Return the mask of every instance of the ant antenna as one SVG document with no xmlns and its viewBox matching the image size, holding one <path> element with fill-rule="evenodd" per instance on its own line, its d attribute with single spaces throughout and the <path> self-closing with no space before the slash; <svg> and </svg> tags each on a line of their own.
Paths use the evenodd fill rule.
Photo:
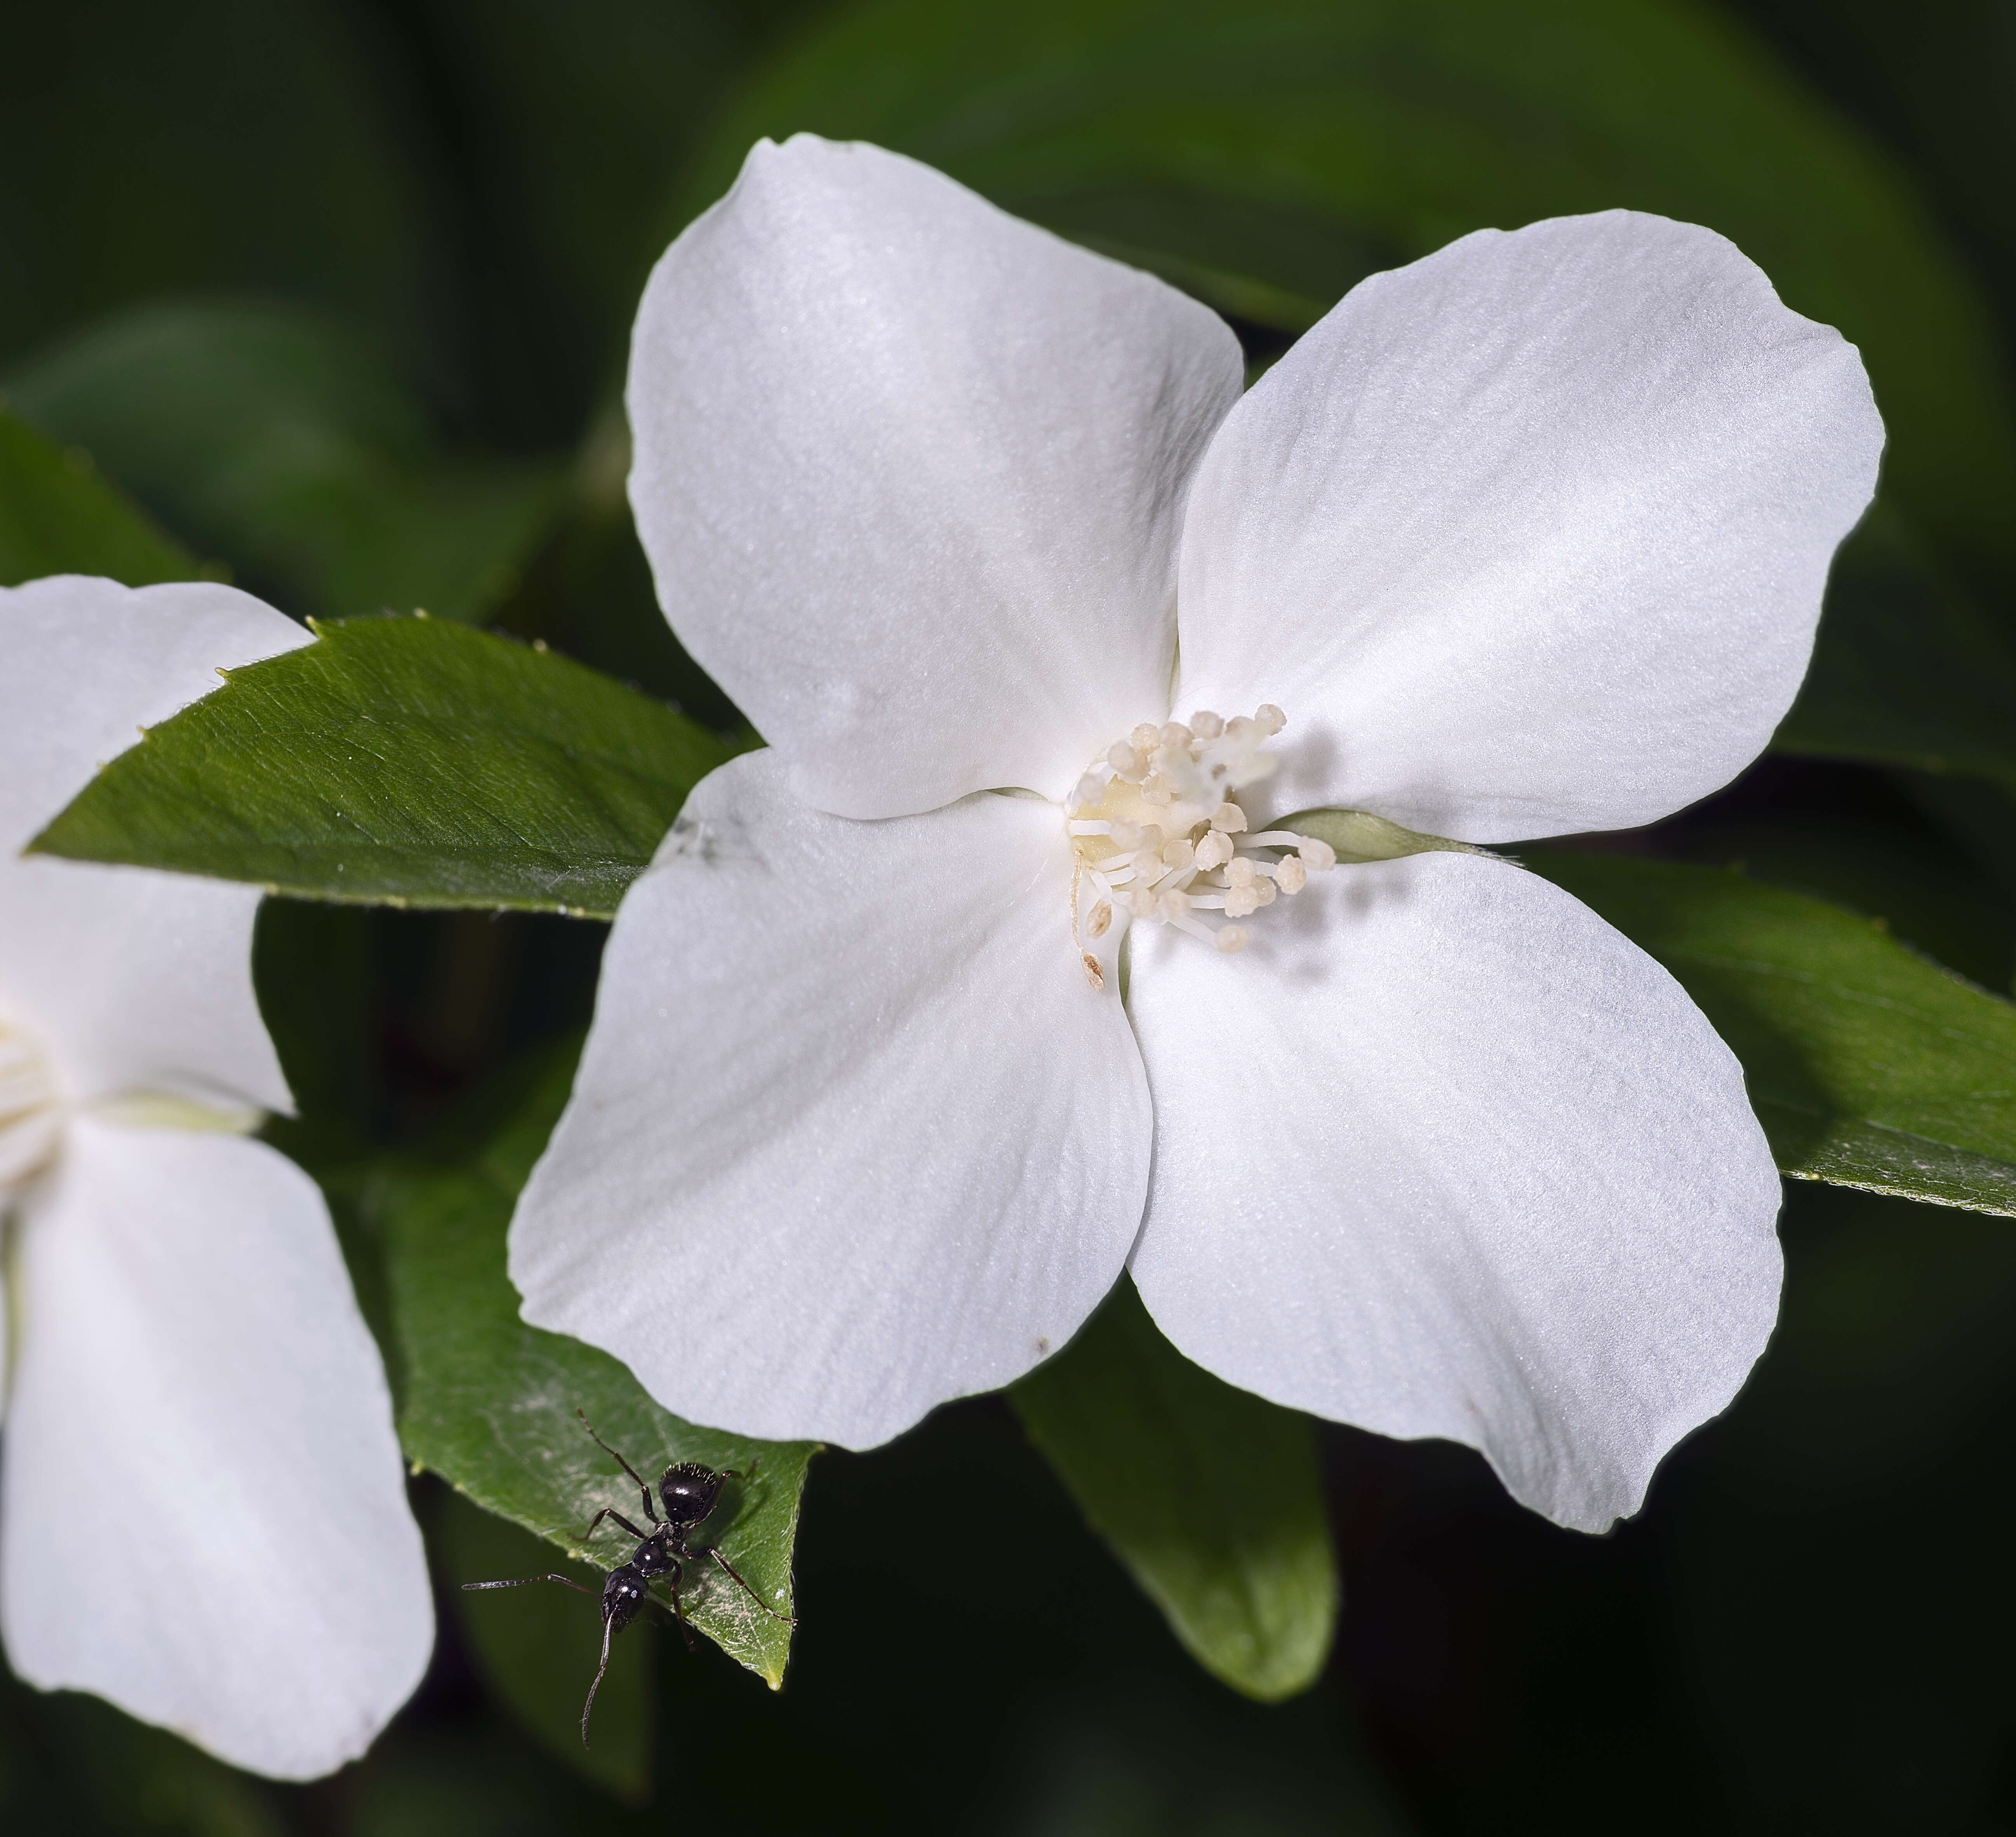
<svg viewBox="0 0 2016 1837">
<path fill-rule="evenodd" d="M 610 1656 L 610 1645 L 614 1625 L 613 1615 L 604 1615 L 604 1634 L 599 1667 L 587 1696 L 581 1722 L 581 1737 L 585 1749 L 589 1745 L 589 1724 L 596 1695 L 608 1667 Z"/>
<path fill-rule="evenodd" d="M 520 1578 L 469 1583 L 460 1585 L 464 1591 L 477 1591 L 514 1587 L 536 1582 L 556 1582 L 586 1594 L 595 1596 L 597 1592 L 566 1576 L 550 1573 Z"/>
</svg>

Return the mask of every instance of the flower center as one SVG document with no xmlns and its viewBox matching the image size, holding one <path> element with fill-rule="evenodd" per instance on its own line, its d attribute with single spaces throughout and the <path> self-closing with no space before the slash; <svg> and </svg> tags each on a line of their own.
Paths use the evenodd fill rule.
<svg viewBox="0 0 2016 1837">
<path fill-rule="evenodd" d="M 0 1017 L 0 1198 L 9 1187 L 25 1180 L 45 1164 L 58 1143 L 62 1120 L 58 1087 L 52 1070 L 31 1035 Z"/>
<path fill-rule="evenodd" d="M 1074 940 L 1093 987 L 1103 987 L 1103 971 L 1086 944 L 1131 922 L 1171 926 L 1229 954 L 1244 948 L 1251 934 L 1238 922 L 1210 923 L 1201 914 L 1219 914 L 1234 922 L 1305 887 L 1308 874 L 1334 866 L 1335 852 L 1321 840 L 1280 830 L 1251 833 L 1239 793 L 1272 776 L 1279 761 L 1266 745 L 1286 724 L 1282 710 L 1268 703 L 1251 717 L 1225 720 L 1209 711 L 1198 711 L 1189 721 L 1137 726 L 1086 771 L 1066 803 L 1067 821 L 1075 857 L 1072 901 Z M 1089 910 L 1081 910 L 1081 889 L 1088 884 L 1093 897 Z"/>
</svg>

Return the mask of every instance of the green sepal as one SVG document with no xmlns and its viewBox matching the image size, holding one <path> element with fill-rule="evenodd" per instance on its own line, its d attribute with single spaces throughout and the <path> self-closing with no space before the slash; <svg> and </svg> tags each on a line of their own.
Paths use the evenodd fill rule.
<svg viewBox="0 0 2016 1837">
<path fill-rule="evenodd" d="M 1359 864 L 1399 858 L 1425 852 L 1453 852 L 1483 855 L 1489 851 L 1465 843 L 1412 830 L 1367 811 L 1327 807 L 1303 811 L 1268 824 L 1269 830 L 1294 832 L 1323 841 L 1333 849 L 1339 862 Z"/>
</svg>

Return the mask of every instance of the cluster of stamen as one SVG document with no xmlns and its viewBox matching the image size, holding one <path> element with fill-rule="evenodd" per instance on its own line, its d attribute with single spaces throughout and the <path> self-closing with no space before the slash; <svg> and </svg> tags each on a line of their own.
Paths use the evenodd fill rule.
<svg viewBox="0 0 2016 1837">
<path fill-rule="evenodd" d="M 1282 710 L 1268 703 L 1251 716 L 1225 720 L 1208 710 L 1194 714 L 1189 722 L 1138 725 L 1083 775 L 1067 803 L 1067 825 L 1075 856 L 1072 897 L 1074 935 L 1089 980 L 1102 987 L 1103 974 L 1087 944 L 1104 938 L 1117 922 L 1168 925 L 1229 954 L 1246 947 L 1251 933 L 1238 922 L 1212 923 L 1200 915 L 1221 915 L 1226 922 L 1246 918 L 1281 896 L 1301 893 L 1310 874 L 1335 865 L 1334 851 L 1321 840 L 1281 829 L 1251 834 L 1238 794 L 1271 777 L 1279 761 L 1266 745 L 1286 725 Z M 1096 897 L 1081 917 L 1081 882 L 1088 882 Z"/>
</svg>

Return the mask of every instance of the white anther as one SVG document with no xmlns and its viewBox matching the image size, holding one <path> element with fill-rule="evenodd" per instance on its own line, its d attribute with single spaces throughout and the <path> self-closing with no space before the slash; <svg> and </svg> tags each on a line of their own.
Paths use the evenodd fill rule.
<svg viewBox="0 0 2016 1837">
<path fill-rule="evenodd" d="M 1085 928 L 1086 936 L 1093 940 L 1103 937 L 1110 929 L 1113 918 L 1113 908 L 1108 901 L 1102 899 L 1095 904 L 1088 916 Z"/>
<path fill-rule="evenodd" d="M 1166 867 L 1174 869 L 1189 868 L 1195 864 L 1197 848 L 1186 838 L 1179 837 L 1166 843 L 1161 852 L 1161 858 Z"/>
<path fill-rule="evenodd" d="M 1226 892 L 1223 908 L 1228 918 L 1237 918 L 1248 916 L 1257 911 L 1261 903 L 1256 886 L 1252 883 L 1233 884 Z"/>
<path fill-rule="evenodd" d="M 1147 771 L 1147 761 L 1141 752 L 1126 742 L 1116 742 L 1108 751 L 1106 759 L 1119 779 L 1131 785 L 1139 783 Z"/>
<path fill-rule="evenodd" d="M 1209 820 L 1212 829 L 1221 832 L 1236 833 L 1247 829 L 1247 818 L 1244 812 L 1238 805 L 1228 801 L 1221 803 L 1212 813 Z"/>
<path fill-rule="evenodd" d="M 1271 703 L 1264 703 L 1256 711 L 1255 719 L 1256 723 L 1269 738 L 1277 734 L 1286 726 L 1286 715 L 1278 706 Z"/>
<path fill-rule="evenodd" d="M 1160 728 L 1153 724 L 1143 723 L 1136 726 L 1129 736 L 1129 741 L 1137 752 L 1144 755 L 1153 752 L 1161 741 Z"/>
<path fill-rule="evenodd" d="M 1150 773 L 1142 787 L 1143 800 L 1152 805 L 1166 806 L 1174 801 L 1176 787 L 1165 773 L 1158 771 Z"/>
<path fill-rule="evenodd" d="M 1141 886 L 1128 889 L 1121 897 L 1130 913 L 1137 918 L 1147 919 L 1156 916 L 1157 897 L 1150 887 Z"/>
<path fill-rule="evenodd" d="M 1214 936 L 1215 946 L 1220 952 L 1229 954 L 1237 953 L 1246 947 L 1249 941 L 1249 935 L 1244 927 L 1235 925 L 1226 925 L 1219 928 Z"/>
<path fill-rule="evenodd" d="M 1277 863 L 1273 872 L 1275 881 L 1281 893 L 1292 896 L 1304 890 L 1307 878 L 1307 869 L 1303 861 L 1297 857 L 1289 857 Z"/>
<path fill-rule="evenodd" d="M 1195 739 L 1190 728 L 1179 722 L 1172 721 L 1164 724 L 1160 730 L 1160 739 L 1163 746 L 1172 750 L 1186 750 Z"/>
<path fill-rule="evenodd" d="M 1258 906 L 1263 908 L 1273 903 L 1276 897 L 1276 889 L 1272 879 L 1260 878 L 1253 882 L 1252 890 Z"/>
<path fill-rule="evenodd" d="M 1172 921 L 1187 915 L 1191 903 L 1189 896 L 1181 890 L 1173 889 L 1159 894 L 1159 911 L 1165 920 Z"/>
<path fill-rule="evenodd" d="M 1313 838 L 1302 838 L 1299 843 L 1298 852 L 1301 861 L 1309 871 L 1318 872 L 1327 871 L 1336 866 L 1337 858 L 1334 850 L 1329 844 Z"/>
<path fill-rule="evenodd" d="M 1250 886 L 1258 877 L 1258 865 L 1250 857 L 1236 857 L 1226 864 L 1225 870 L 1227 883 L 1233 886 Z"/>
<path fill-rule="evenodd" d="M 1205 835 L 1196 846 L 1194 861 L 1199 871 L 1208 872 L 1222 866 L 1233 857 L 1234 847 L 1227 836 L 1215 828 Z"/>
<path fill-rule="evenodd" d="M 1134 850 L 1141 845 L 1143 833 L 1140 825 L 1125 819 L 1111 823 L 1107 831 L 1117 849 L 1125 851 Z"/>
<path fill-rule="evenodd" d="M 1225 724 L 1219 714 L 1208 710 L 1200 710 L 1192 715 L 1189 725 L 1196 739 L 1208 742 L 1218 739 L 1224 731 Z"/>
<path fill-rule="evenodd" d="M 1068 807 L 1073 808 L 1097 803 L 1104 796 L 1105 784 L 1095 773 L 1089 771 L 1082 776 L 1071 796 Z"/>
</svg>

